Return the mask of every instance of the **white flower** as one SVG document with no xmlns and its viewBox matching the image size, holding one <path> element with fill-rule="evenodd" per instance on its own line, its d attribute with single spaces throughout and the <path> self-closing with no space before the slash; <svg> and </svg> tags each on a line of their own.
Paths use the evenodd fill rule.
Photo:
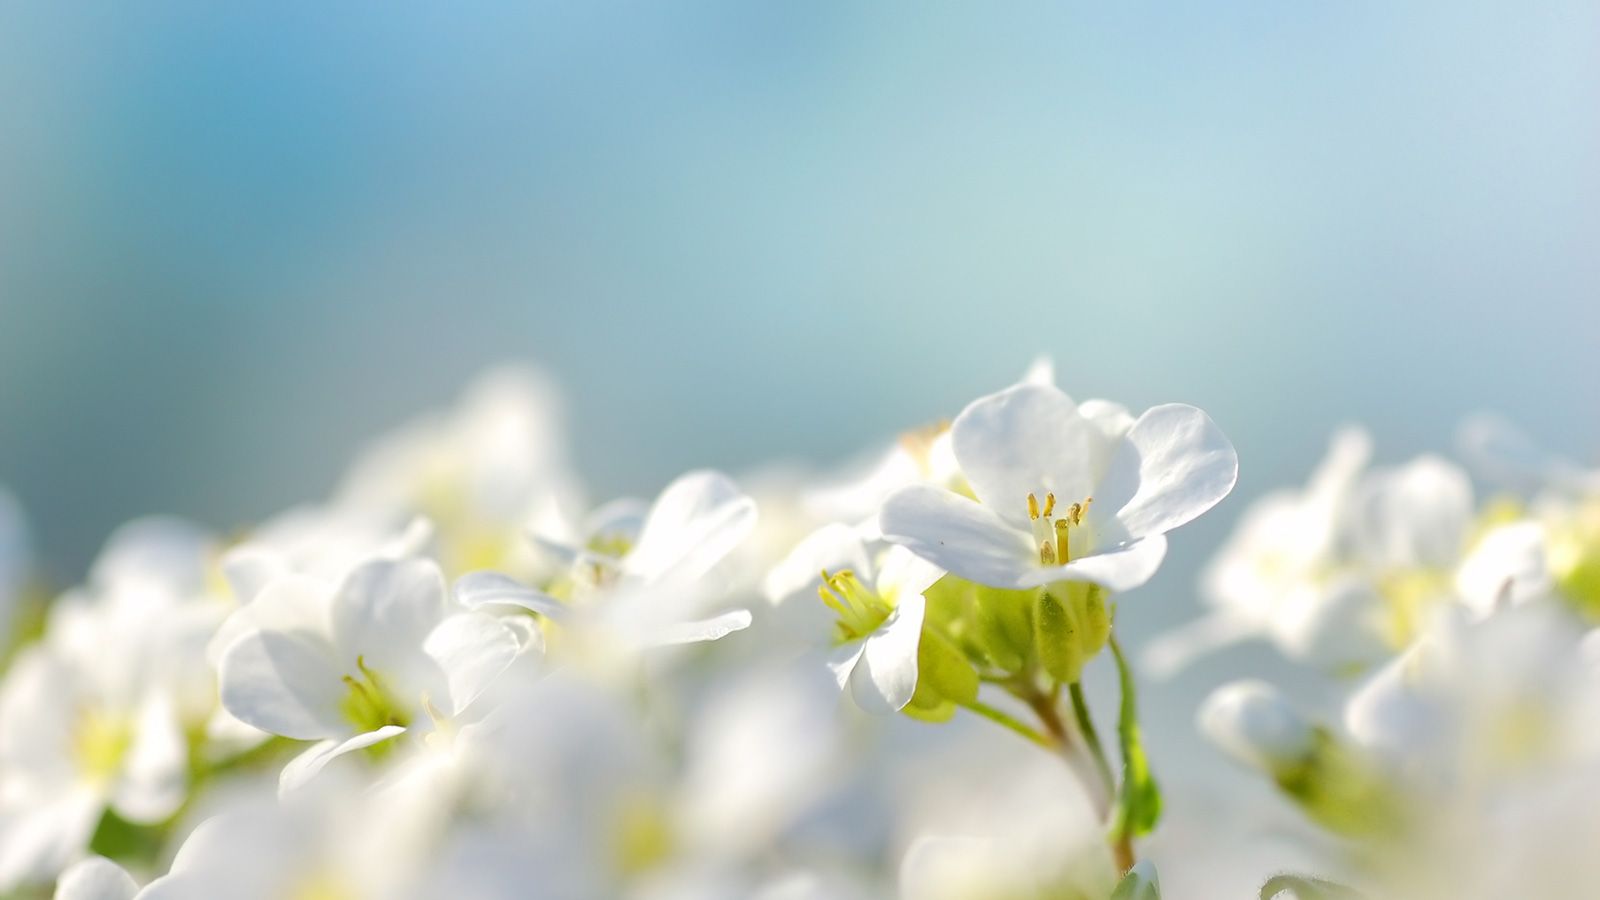
<svg viewBox="0 0 1600 900">
<path fill-rule="evenodd" d="M 1166 552 L 1165 533 L 1205 512 L 1232 490 L 1238 463 L 1233 447 L 1205 414 L 1194 407 L 1172 404 L 1154 407 L 1130 422 L 1125 411 L 1110 404 L 1080 407 L 1052 385 L 1023 383 L 970 404 L 954 422 L 951 432 L 953 452 L 975 498 L 925 485 L 907 486 L 889 497 L 879 515 L 883 535 L 959 576 L 981 584 L 1012 589 L 1035 587 L 1059 581 L 1088 581 L 1117 592 L 1137 587 L 1153 576 Z"/>
<path fill-rule="evenodd" d="M 89 856 L 68 867 L 59 878 L 53 900 L 133 900 L 138 892 L 138 885 L 126 871 L 112 861 L 100 856 Z"/>
<path fill-rule="evenodd" d="M 338 492 L 334 506 L 386 517 L 395 526 L 424 515 L 436 526 L 443 567 L 452 574 L 483 568 L 519 569 L 532 563 L 521 533 L 528 527 L 549 524 L 574 502 L 576 488 L 567 464 L 562 408 L 554 388 L 539 372 L 511 365 L 486 372 L 469 385 L 453 410 L 423 416 L 375 442 L 352 466 Z"/>
<path fill-rule="evenodd" d="M 1327 455 L 1303 490 L 1273 492 L 1252 505 L 1202 578 L 1202 591 L 1212 613 L 1207 617 L 1152 644 L 1144 660 L 1155 674 L 1169 673 L 1199 654 L 1244 637 L 1267 637 L 1288 655 L 1336 671 L 1361 669 L 1386 659 L 1413 638 L 1439 610 L 1460 600 L 1484 614 L 1501 597 L 1520 603 L 1546 592 L 1549 583 L 1530 556 L 1537 553 L 1537 536 L 1518 528 L 1474 545 L 1478 524 L 1471 483 L 1461 468 L 1441 458 L 1426 454 L 1400 466 L 1369 471 L 1370 438 L 1357 429 L 1336 433 Z"/>
<path fill-rule="evenodd" d="M 838 646 L 828 664 L 842 690 L 848 689 L 860 708 L 878 715 L 900 711 L 910 702 L 918 684 L 918 653 L 926 607 L 924 592 L 945 574 L 943 570 L 896 545 L 874 556 L 857 528 L 836 524 L 825 526 L 806 538 L 769 574 L 765 586 L 769 596 L 779 600 L 810 591 L 818 592 L 827 608 L 835 612 L 835 636 Z"/>
<path fill-rule="evenodd" d="M 241 900 L 277 900 L 281 898 L 334 898 L 354 900 L 426 896 L 412 887 L 432 871 L 427 836 L 404 804 L 341 779 L 324 779 L 317 790 L 297 793 L 280 805 L 254 797 L 237 800 L 224 812 L 200 823 L 179 848 L 168 873 L 152 881 L 138 896 L 139 900 L 208 900 L 225 897 Z"/>
<path fill-rule="evenodd" d="M 591 516 L 577 543 L 535 536 L 541 549 L 564 562 L 563 574 L 541 591 L 496 572 L 473 572 L 457 581 L 456 594 L 466 607 L 518 606 L 538 613 L 559 625 L 628 650 L 714 640 L 750 625 L 750 612 L 741 608 L 702 618 L 700 607 L 714 592 L 710 577 L 715 567 L 749 534 L 756 522 L 756 506 L 729 478 L 717 472 L 699 471 L 683 475 L 666 488 L 647 511 L 631 501 L 609 504 Z"/>
<path fill-rule="evenodd" d="M 1284 771 L 1304 761 L 1315 751 L 1316 737 L 1314 726 L 1296 711 L 1276 688 L 1263 682 L 1251 680 L 1229 683 L 1215 690 L 1202 705 L 1197 717 L 1201 732 L 1215 744 L 1239 761 L 1269 772 Z"/>
<path fill-rule="evenodd" d="M 215 542 L 207 533 L 186 521 L 148 517 L 117 528 L 94 563 L 87 583 L 59 597 L 50 608 L 44 638 L 21 651 L 0 687 L 0 893 L 19 883 L 49 880 L 84 849 L 102 813 L 109 808 L 129 822 L 152 825 L 172 815 L 188 796 L 191 753 L 206 754 L 213 748 L 192 736 L 202 732 L 217 706 L 215 684 L 205 657 L 205 644 L 226 610 L 207 593 Z"/>
<path fill-rule="evenodd" d="M 359 567 L 340 586 L 298 575 L 272 581 L 241 613 L 251 621 L 222 656 L 219 668 L 221 702 L 237 718 L 268 733 L 318 742 L 283 770 L 286 789 L 305 782 L 336 756 L 373 745 L 412 729 L 427 729 L 461 715 L 518 654 L 520 645 L 514 633 L 494 617 L 472 612 L 454 612 L 447 606 L 444 579 L 437 565 L 427 560 L 374 560 Z"/>
</svg>

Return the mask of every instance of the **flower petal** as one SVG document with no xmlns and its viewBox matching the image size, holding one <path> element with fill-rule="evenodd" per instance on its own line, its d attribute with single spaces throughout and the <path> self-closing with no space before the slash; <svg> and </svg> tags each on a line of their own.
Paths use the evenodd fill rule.
<svg viewBox="0 0 1600 900">
<path fill-rule="evenodd" d="M 369 664 L 379 668 L 401 668 L 445 614 L 445 581 L 438 565 L 428 559 L 370 560 L 354 570 L 341 586 L 332 603 L 331 618 L 335 646 L 352 660 L 358 655 L 365 656 Z"/>
<path fill-rule="evenodd" d="M 1097 584 L 1112 592 L 1126 591 L 1144 585 L 1158 570 L 1167 550 L 1167 540 L 1160 534 L 1128 542 L 1105 550 L 1075 559 L 1063 566 L 1051 567 L 1036 567 L 1011 587 L 1020 588 L 1036 587 L 1058 581 L 1079 581 Z"/>
<path fill-rule="evenodd" d="M 856 528 L 838 522 L 824 526 L 808 535 L 781 561 L 770 571 L 763 584 L 763 591 L 769 601 L 777 603 L 808 591 L 813 592 L 820 584 L 822 570 L 851 570 L 864 578 L 871 569 L 864 540 Z"/>
<path fill-rule="evenodd" d="M 852 641 L 834 649 L 826 663 L 841 691 L 847 688 L 852 674 L 865 650 L 865 641 Z"/>
<path fill-rule="evenodd" d="M 866 639 L 864 650 L 850 677 L 852 697 L 863 710 L 876 715 L 892 714 L 905 707 L 915 693 L 918 675 L 918 649 L 925 610 L 925 598 L 918 593 L 903 598 L 880 628 Z"/>
<path fill-rule="evenodd" d="M 317 775 L 332 761 L 342 755 L 374 745 L 403 733 L 407 730 L 399 725 L 386 725 L 375 730 L 356 735 L 342 741 L 326 740 L 316 743 L 286 764 L 279 776 L 279 795 L 284 795 L 301 788 Z"/>
<path fill-rule="evenodd" d="M 1194 407 L 1181 404 L 1166 404 L 1150 408 L 1136 420 L 1115 453 L 1090 510 L 1099 522 L 1111 513 L 1128 537 L 1138 538 L 1165 533 L 1188 522 L 1211 508 L 1231 491 L 1237 479 L 1237 454 L 1227 438 L 1205 413 Z"/>
<path fill-rule="evenodd" d="M 1061 502 L 1073 502 L 1089 495 L 1093 488 L 1095 426 L 1082 416 L 1071 399 L 1054 386 L 1023 383 L 973 402 L 955 419 L 951 430 L 952 446 L 961 470 L 979 500 L 1006 521 L 1018 527 L 1027 527 L 1027 494 L 1035 493 L 1042 503 L 1045 492 L 1054 492 Z"/>
<path fill-rule="evenodd" d="M 59 878 L 54 895 L 54 900 L 133 900 L 138 891 L 138 885 L 128 873 L 114 862 L 101 856 L 89 856 L 68 867 Z"/>
<path fill-rule="evenodd" d="M 454 596 L 459 604 L 469 609 L 478 609 L 485 606 L 500 605 L 517 606 L 557 620 L 570 614 L 570 609 L 559 600 L 497 572 L 479 571 L 461 576 L 454 585 Z"/>
<path fill-rule="evenodd" d="M 343 691 L 342 672 L 332 659 L 332 648 L 322 639 L 302 633 L 253 630 L 234 642 L 223 655 L 219 665 L 219 689 L 223 706 L 239 720 L 271 733 L 297 739 L 317 739 L 344 732 L 346 727 L 338 710 Z"/>
<path fill-rule="evenodd" d="M 946 574 L 942 568 L 918 556 L 902 545 L 893 545 L 880 555 L 874 586 L 879 594 L 885 596 L 904 596 L 923 593 Z"/>
<path fill-rule="evenodd" d="M 1425 567 L 1451 569 L 1459 562 L 1471 528 L 1474 511 L 1473 489 L 1467 473 L 1454 463 L 1434 455 L 1422 455 L 1405 465 L 1373 474 L 1354 504 L 1357 523 L 1355 534 L 1360 546 L 1374 564 L 1399 568 Z"/>
<path fill-rule="evenodd" d="M 709 618 L 667 625 L 644 637 L 640 645 L 646 648 L 670 646 L 719 640 L 729 634 L 749 627 L 752 621 L 751 613 L 744 609 L 734 609 Z"/>
<path fill-rule="evenodd" d="M 1011 527 L 983 505 L 949 491 L 926 485 L 911 485 L 888 497 L 878 519 L 886 539 L 903 545 L 922 558 L 967 580 L 996 587 L 1012 588 L 1040 567 L 1037 551 L 1030 536 Z"/>
<path fill-rule="evenodd" d="M 1455 581 L 1456 589 L 1464 603 L 1480 616 L 1489 616 L 1501 602 L 1520 604 L 1548 593 L 1554 586 L 1549 567 L 1545 528 L 1540 522 L 1524 521 L 1497 527 L 1485 534 L 1458 570 Z"/>
<path fill-rule="evenodd" d="M 637 544 L 624 559 L 624 567 L 631 574 L 648 582 L 668 575 L 691 580 L 699 577 L 724 558 L 754 527 L 757 518 L 754 501 L 742 492 L 732 480 L 718 471 L 697 471 L 681 476 L 666 488 L 653 504 L 641 530 Z"/>
<path fill-rule="evenodd" d="M 171 693 L 154 689 L 142 702 L 136 726 L 135 739 L 123 764 L 123 774 L 111 801 L 118 814 L 129 821 L 140 824 L 155 824 L 167 818 L 176 811 L 185 799 L 189 772 L 188 747 Z"/>
<path fill-rule="evenodd" d="M 431 631 L 423 645 L 424 651 L 436 661 L 446 676 L 450 694 L 448 708 L 452 716 L 458 715 L 490 685 L 517 657 L 520 647 L 516 634 L 494 617 L 483 613 L 469 612 L 449 616 Z"/>
</svg>

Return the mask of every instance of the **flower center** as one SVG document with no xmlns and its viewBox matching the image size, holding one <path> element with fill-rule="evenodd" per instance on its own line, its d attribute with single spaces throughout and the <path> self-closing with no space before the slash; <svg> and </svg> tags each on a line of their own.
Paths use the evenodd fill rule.
<svg viewBox="0 0 1600 900">
<path fill-rule="evenodd" d="M 80 770 L 93 781 L 102 782 L 110 779 L 120 770 L 122 761 L 133 741 L 133 723 L 129 717 L 90 707 L 80 714 L 73 735 L 73 751 Z"/>
<path fill-rule="evenodd" d="M 891 599 L 882 596 L 864 586 L 849 569 L 832 574 L 822 570 L 822 582 L 818 590 L 821 600 L 840 616 L 836 624 L 838 641 L 842 643 L 869 635 L 885 621 L 894 609 Z"/>
<path fill-rule="evenodd" d="M 1027 495 L 1027 505 L 1035 542 L 1038 547 L 1041 564 L 1049 566 L 1066 564 L 1072 559 L 1071 530 L 1082 526 L 1084 517 L 1093 498 L 1088 497 L 1067 507 L 1059 516 L 1055 515 L 1056 496 L 1047 492 L 1042 510 L 1035 494 L 1031 493 Z"/>
<path fill-rule="evenodd" d="M 404 707 L 386 687 L 377 673 L 366 665 L 363 656 L 357 656 L 357 667 L 360 676 L 345 675 L 342 679 L 348 689 L 348 693 L 340 705 L 340 709 L 347 719 L 364 731 L 372 731 L 388 725 L 408 726 L 410 718 Z"/>
</svg>

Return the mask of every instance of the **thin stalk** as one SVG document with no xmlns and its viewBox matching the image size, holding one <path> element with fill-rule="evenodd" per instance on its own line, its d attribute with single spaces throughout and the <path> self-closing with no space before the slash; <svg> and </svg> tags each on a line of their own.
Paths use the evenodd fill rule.
<svg viewBox="0 0 1600 900">
<path fill-rule="evenodd" d="M 1108 791 L 1114 790 L 1114 777 L 1102 744 L 1093 722 L 1089 708 L 1080 683 L 1075 682 L 1068 687 L 1076 721 L 1080 731 L 1093 757 L 1102 780 Z"/>
<path fill-rule="evenodd" d="M 1052 738 L 1042 734 L 1008 713 L 977 700 L 961 704 L 971 711 L 1010 730 L 1035 744 L 1050 750 L 1056 749 L 1056 743 Z"/>
</svg>

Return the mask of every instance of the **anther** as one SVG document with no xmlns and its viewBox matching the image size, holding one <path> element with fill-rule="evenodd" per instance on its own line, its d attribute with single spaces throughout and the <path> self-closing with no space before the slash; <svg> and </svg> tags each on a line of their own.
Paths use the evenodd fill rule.
<svg viewBox="0 0 1600 900">
<path fill-rule="evenodd" d="M 1048 517 L 1052 515 L 1055 505 L 1056 499 L 1054 493 L 1047 493 L 1043 514 L 1044 516 Z"/>
<path fill-rule="evenodd" d="M 1032 493 L 1028 493 L 1027 498 L 1028 511 L 1030 519 L 1037 520 L 1040 516 L 1039 506 L 1036 496 Z"/>
</svg>

